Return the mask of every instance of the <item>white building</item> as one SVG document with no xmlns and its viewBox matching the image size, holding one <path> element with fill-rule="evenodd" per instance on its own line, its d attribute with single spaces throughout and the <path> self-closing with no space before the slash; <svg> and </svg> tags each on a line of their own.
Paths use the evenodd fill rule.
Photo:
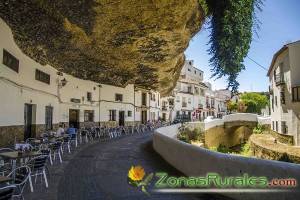
<svg viewBox="0 0 300 200">
<path fill-rule="evenodd" d="M 80 79 L 58 71 L 54 68 L 48 65 L 43 66 L 24 54 L 15 43 L 13 37 L 11 30 L 7 24 L 0 18 L 0 89 L 1 93 L 0 104 L 0 147 L 5 143 L 12 143 L 15 139 L 21 141 L 27 138 L 37 136 L 41 133 L 50 130 L 55 130 L 59 123 L 63 123 L 67 126 L 72 124 L 76 127 L 95 125 L 117 126 L 118 125 L 131 125 L 138 123 L 158 120 L 160 113 L 160 96 L 158 92 L 136 88 L 134 85 L 130 84 L 123 88 Z"/>
<path fill-rule="evenodd" d="M 294 140 L 296 145 L 300 145 L 300 66 L 300 41 L 290 43 L 283 46 L 279 51 L 275 53 L 267 75 L 269 76 L 270 88 L 270 99 L 271 119 L 272 121 L 271 126 L 272 130 L 282 134 L 288 134 L 294 136 Z"/>
<path fill-rule="evenodd" d="M 161 116 L 163 120 L 168 121 L 173 121 L 177 118 L 185 118 L 188 120 L 196 121 L 203 120 L 208 116 L 222 117 L 226 110 L 226 106 L 225 99 L 227 99 L 222 92 L 218 92 L 218 99 L 215 98 L 215 92 L 211 88 L 211 83 L 203 83 L 203 71 L 196 68 L 191 60 L 187 60 L 184 65 L 181 72 L 180 77 L 177 83 L 170 96 L 162 98 L 162 109 Z M 219 107 L 219 109 L 215 110 Z"/>
</svg>

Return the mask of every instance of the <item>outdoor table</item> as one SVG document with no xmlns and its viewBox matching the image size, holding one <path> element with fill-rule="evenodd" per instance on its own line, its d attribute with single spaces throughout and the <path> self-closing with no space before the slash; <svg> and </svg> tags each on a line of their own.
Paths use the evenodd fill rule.
<svg viewBox="0 0 300 200">
<path fill-rule="evenodd" d="M 30 147 L 30 144 L 26 143 L 16 143 L 15 146 L 15 150 L 30 149 L 31 145 Z"/>
<path fill-rule="evenodd" d="M 37 156 L 42 155 L 42 154 L 38 152 L 34 152 L 30 151 L 31 152 L 24 152 L 20 153 L 17 151 L 13 151 L 11 152 L 4 152 L 0 153 L 0 155 L 1 157 L 6 158 L 12 160 L 12 169 L 13 171 L 17 168 L 16 165 L 17 160 L 20 159 L 26 158 L 33 157 Z M 30 186 L 32 193 L 33 191 L 33 187 L 31 183 Z M 15 174 L 13 174 L 13 181 L 15 178 Z"/>
<path fill-rule="evenodd" d="M 0 176 L 0 184 L 6 183 L 12 180 L 11 179 L 11 178 L 4 176 Z"/>
</svg>

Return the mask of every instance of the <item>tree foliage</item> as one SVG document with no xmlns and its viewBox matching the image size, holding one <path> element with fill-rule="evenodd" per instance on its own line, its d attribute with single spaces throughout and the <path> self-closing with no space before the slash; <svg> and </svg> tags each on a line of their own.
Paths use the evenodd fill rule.
<svg viewBox="0 0 300 200">
<path fill-rule="evenodd" d="M 261 114 L 261 110 L 267 106 L 269 101 L 266 95 L 261 94 L 253 92 L 248 92 L 250 93 L 243 93 L 240 97 L 241 101 L 245 103 L 246 107 L 246 112 L 250 113 L 254 113 Z"/>
<path fill-rule="evenodd" d="M 220 78 L 224 76 L 228 76 L 228 88 L 235 92 L 238 90 L 239 83 L 236 81 L 238 75 L 245 67 L 243 61 L 248 52 L 252 38 L 252 35 L 254 25 L 258 25 L 255 15 L 255 10 L 257 9 L 261 10 L 262 0 L 206 0 L 206 4 L 202 2 L 205 0 L 199 0 L 199 1 L 205 9 L 208 8 L 208 15 L 211 16 L 211 33 L 209 42 L 210 46 L 209 52 L 211 56 L 210 62 L 213 74 L 212 77 Z"/>
</svg>

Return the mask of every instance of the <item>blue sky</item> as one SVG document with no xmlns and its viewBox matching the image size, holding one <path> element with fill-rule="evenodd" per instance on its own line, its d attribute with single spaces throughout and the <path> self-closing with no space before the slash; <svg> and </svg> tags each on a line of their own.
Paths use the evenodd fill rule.
<svg viewBox="0 0 300 200">
<path fill-rule="evenodd" d="M 263 12 L 258 12 L 257 15 L 261 23 L 258 33 L 258 38 L 254 33 L 250 49 L 247 55 L 266 68 L 269 68 L 273 54 L 281 48 L 285 44 L 293 41 L 300 40 L 300 0 L 264 0 Z M 190 43 L 188 48 L 185 53 L 187 59 L 191 59 L 194 60 L 196 67 L 204 71 L 204 79 L 212 83 L 214 89 L 221 89 L 227 87 L 226 79 L 224 78 L 216 80 L 210 78 L 211 74 L 209 64 L 209 56 L 206 50 L 210 47 L 207 44 L 209 40 L 209 29 L 203 26 L 202 30 L 194 37 Z M 240 73 L 238 80 L 240 84 L 239 91 L 268 91 L 268 79 L 266 76 L 267 71 L 266 71 L 258 66 L 246 57 L 243 61 L 247 69 Z"/>
</svg>

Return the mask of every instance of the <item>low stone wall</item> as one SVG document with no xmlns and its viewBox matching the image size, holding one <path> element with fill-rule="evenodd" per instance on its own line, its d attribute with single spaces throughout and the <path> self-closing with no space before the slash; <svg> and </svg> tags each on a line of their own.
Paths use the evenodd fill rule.
<svg viewBox="0 0 300 200">
<path fill-rule="evenodd" d="M 292 146 L 286 144 L 282 144 L 278 142 L 274 144 L 274 139 L 271 135 L 267 134 L 253 134 L 249 139 L 250 144 L 253 155 L 259 158 L 267 159 L 272 160 L 279 160 L 283 159 L 288 160 L 295 163 L 300 163 L 300 147 Z"/>
<path fill-rule="evenodd" d="M 0 147 L 2 147 L 9 146 L 14 144 L 15 139 L 18 141 L 22 141 L 24 138 L 24 126 L 20 125 L 21 126 L 1 126 L 0 129 Z"/>
<path fill-rule="evenodd" d="M 250 175 L 259 177 L 262 176 L 267 177 L 269 181 L 275 178 L 285 178 L 294 177 L 298 182 L 298 186 L 293 190 L 300 191 L 300 165 L 289 163 L 251 158 L 234 155 L 218 153 L 177 140 L 176 137 L 179 125 L 173 125 L 171 126 L 163 127 L 156 130 L 153 136 L 153 146 L 156 152 L 160 154 L 164 159 L 178 170 L 189 176 L 205 176 L 207 173 L 212 172 L 217 173 L 222 176 L 240 176 L 246 173 Z M 289 191 L 287 192 L 254 193 L 236 193 L 232 194 L 226 193 L 225 196 L 228 196 L 238 200 L 255 200 L 260 199 L 269 200 L 300 199 L 300 193 Z"/>
<path fill-rule="evenodd" d="M 284 143 L 290 145 L 294 145 L 294 137 L 291 135 L 281 134 L 272 130 L 269 129 L 269 133 L 279 141 L 279 142 Z"/>
<path fill-rule="evenodd" d="M 13 145 L 16 139 L 16 142 L 20 142 L 24 141 L 24 127 L 23 125 L 20 125 L 16 126 L 0 126 L 0 147 L 5 147 Z M 32 125 L 33 133 L 32 137 L 38 137 L 40 134 L 45 132 L 46 131 L 45 124 L 34 124 L 36 125 Z M 53 130 L 57 130 L 58 126 L 58 124 L 53 124 Z"/>
</svg>

